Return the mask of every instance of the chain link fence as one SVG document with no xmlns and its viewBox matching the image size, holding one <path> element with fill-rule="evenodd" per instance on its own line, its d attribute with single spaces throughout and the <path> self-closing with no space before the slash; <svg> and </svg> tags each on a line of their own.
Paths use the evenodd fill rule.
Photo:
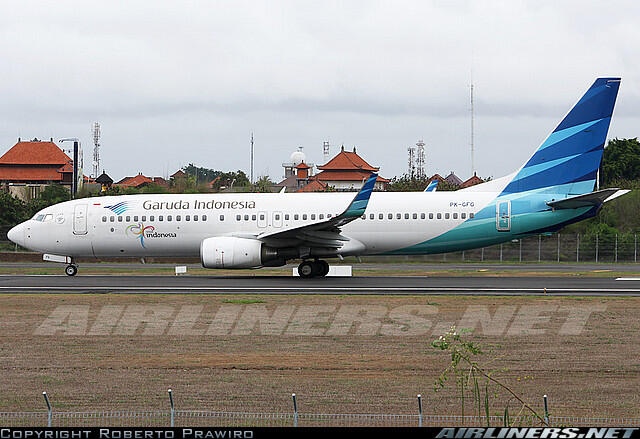
<svg viewBox="0 0 640 439">
<path fill-rule="evenodd" d="M 400 414 L 327 414 L 226 412 L 184 410 L 174 410 L 174 426 L 205 427 L 229 426 L 240 427 L 292 427 L 296 426 L 341 427 L 369 426 L 392 427 L 408 427 L 423 426 L 427 427 L 464 426 L 480 427 L 491 426 L 498 427 L 505 426 L 505 419 L 500 416 L 475 416 Z M 0 412 L 0 427 L 23 427 L 30 426 L 43 427 L 49 425 L 55 427 L 92 427 L 96 426 L 115 427 L 171 427 L 171 411 L 135 411 L 123 410 L 117 411 L 72 412 L 52 412 L 50 424 L 48 424 L 48 412 Z M 570 417 L 560 417 L 549 416 L 549 425 L 554 427 L 573 426 L 577 427 L 586 426 L 621 426 L 640 427 L 640 418 Z M 509 418 L 509 426 L 541 426 L 540 420 L 530 416 L 518 416 Z"/>
</svg>

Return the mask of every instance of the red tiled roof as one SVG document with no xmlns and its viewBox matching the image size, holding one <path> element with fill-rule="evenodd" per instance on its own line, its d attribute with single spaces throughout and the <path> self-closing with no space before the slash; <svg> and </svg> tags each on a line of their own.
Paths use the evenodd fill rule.
<svg viewBox="0 0 640 439">
<path fill-rule="evenodd" d="M 328 185 L 319 181 L 315 179 L 311 179 L 308 184 L 297 190 L 296 192 L 317 192 L 326 191 L 328 186 Z"/>
<path fill-rule="evenodd" d="M 431 181 L 435 180 L 439 181 L 443 181 L 444 179 L 444 178 L 440 176 L 440 175 L 436 173 L 428 180 Z"/>
<path fill-rule="evenodd" d="M 460 185 L 460 188 L 464 188 L 472 186 L 479 184 L 483 182 L 482 179 L 475 175 L 473 176 L 464 182 Z"/>
<path fill-rule="evenodd" d="M 71 160 L 55 143 L 46 141 L 32 141 L 28 142 L 18 142 L 0 158 L 0 164 L 43 165 L 43 164 L 56 165 L 62 165 L 67 163 Z"/>
<path fill-rule="evenodd" d="M 327 163 L 324 165 L 318 167 L 319 170 L 364 170 L 372 172 L 378 171 L 379 169 L 370 165 L 355 152 L 348 152 L 343 150 Z"/>
<path fill-rule="evenodd" d="M 186 175 L 183 170 L 179 170 L 170 176 L 172 178 L 186 177 Z"/>
<path fill-rule="evenodd" d="M 162 177 L 153 177 L 152 179 L 155 184 L 162 186 L 168 186 L 169 184 L 169 182 Z"/>
<path fill-rule="evenodd" d="M 360 182 L 367 178 L 371 173 L 369 172 L 357 170 L 345 171 L 338 171 L 331 170 L 327 171 L 323 171 L 315 175 L 314 178 L 319 180 L 326 181 L 356 181 Z M 376 182 L 382 182 L 387 183 L 390 181 L 378 175 Z"/>
<path fill-rule="evenodd" d="M 131 177 L 126 177 L 119 181 L 116 185 L 120 186 L 131 187 L 138 187 L 144 184 L 153 183 L 152 179 L 141 174 Z"/>
<path fill-rule="evenodd" d="M 310 166 L 309 166 L 303 162 L 294 167 L 297 169 L 310 169 Z"/>
<path fill-rule="evenodd" d="M 63 175 L 57 167 L 53 166 L 45 166 L 41 167 L 35 166 L 0 166 L 0 180 L 5 181 L 63 181 Z"/>
</svg>

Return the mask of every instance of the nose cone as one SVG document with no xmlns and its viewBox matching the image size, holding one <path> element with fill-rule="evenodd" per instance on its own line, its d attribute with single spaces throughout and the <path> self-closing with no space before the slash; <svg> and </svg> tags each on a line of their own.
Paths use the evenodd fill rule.
<svg viewBox="0 0 640 439">
<path fill-rule="evenodd" d="M 8 231 L 7 235 L 8 239 L 17 244 L 23 246 L 24 242 L 24 228 L 23 224 L 19 224 Z"/>
</svg>

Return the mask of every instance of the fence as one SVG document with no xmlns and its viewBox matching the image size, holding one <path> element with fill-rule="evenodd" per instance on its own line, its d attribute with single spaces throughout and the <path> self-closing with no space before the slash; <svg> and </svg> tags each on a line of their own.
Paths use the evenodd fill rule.
<svg viewBox="0 0 640 439">
<path fill-rule="evenodd" d="M 429 415 L 422 415 L 422 423 L 419 414 L 330 414 L 282 413 L 221 412 L 213 411 L 176 410 L 174 426 L 204 426 L 265 427 L 324 426 L 346 427 L 357 426 L 404 427 L 426 426 L 432 427 L 453 426 L 504 426 L 504 419 L 500 416 L 489 416 L 489 423 L 484 416 Z M 94 426 L 117 427 L 170 427 L 171 412 L 167 410 L 163 411 L 122 411 L 68 412 L 53 412 L 51 426 L 58 427 L 90 427 Z M 563 426 L 618 426 L 629 426 L 640 427 L 640 418 L 560 417 L 549 416 L 549 425 L 556 427 Z M 48 414 L 44 412 L 0 412 L 0 427 L 48 426 Z M 537 419 L 527 416 L 510 417 L 510 426 L 541 426 Z"/>
<path fill-rule="evenodd" d="M 640 244 L 637 234 L 599 234 L 584 236 L 578 234 L 559 233 L 546 235 L 536 235 L 493 246 L 463 251 L 432 255 L 406 257 L 423 261 L 468 262 L 567 262 L 616 263 L 620 262 L 637 263 L 640 257 Z M 6 239 L 6 231 L 0 225 L 0 251 L 25 251 Z"/>
<path fill-rule="evenodd" d="M 505 419 L 501 416 L 488 416 L 430 415 L 422 413 L 422 396 L 418 395 L 418 412 L 414 414 L 327 414 L 299 413 L 296 396 L 292 395 L 293 411 L 288 413 L 229 412 L 198 410 L 175 410 L 172 392 L 169 388 L 170 410 L 126 410 L 104 411 L 62 412 L 54 411 L 46 392 L 42 392 L 48 408 L 46 412 L 0 412 L 0 427 L 50 426 L 55 427 L 91 427 L 95 426 L 116 427 L 153 427 L 182 426 L 197 427 L 206 426 L 215 427 L 222 426 L 245 427 L 296 427 L 300 426 L 339 427 L 373 426 L 386 427 L 418 427 L 468 426 L 475 427 L 492 426 L 496 427 L 505 426 Z M 548 420 L 548 425 L 556 427 L 569 426 L 627 426 L 640 427 L 640 418 L 573 417 L 549 415 L 546 394 L 544 400 L 544 419 Z M 542 426 L 540 419 L 534 416 L 510 416 L 508 426 Z"/>
</svg>

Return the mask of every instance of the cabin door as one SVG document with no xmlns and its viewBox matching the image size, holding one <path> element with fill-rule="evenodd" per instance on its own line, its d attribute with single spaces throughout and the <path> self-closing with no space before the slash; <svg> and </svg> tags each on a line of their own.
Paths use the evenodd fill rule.
<svg viewBox="0 0 640 439">
<path fill-rule="evenodd" d="M 75 206 L 74 212 L 73 225 L 73 233 L 76 235 L 83 235 L 87 234 L 87 204 L 80 204 Z"/>
<path fill-rule="evenodd" d="M 511 201 L 499 201 L 496 206 L 496 223 L 497 231 L 502 232 L 509 232 L 511 229 Z"/>
</svg>

